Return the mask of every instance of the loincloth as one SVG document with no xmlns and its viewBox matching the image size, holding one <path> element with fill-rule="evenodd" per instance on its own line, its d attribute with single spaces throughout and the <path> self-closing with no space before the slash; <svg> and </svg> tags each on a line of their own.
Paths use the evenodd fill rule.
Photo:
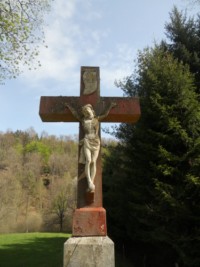
<svg viewBox="0 0 200 267">
<path fill-rule="evenodd" d="M 85 164 L 86 163 L 86 159 L 84 149 L 85 148 L 89 149 L 91 152 L 91 154 L 96 151 L 99 151 L 100 147 L 100 140 L 98 136 L 97 138 L 93 138 L 91 139 L 85 138 L 80 141 L 79 145 L 81 146 L 80 151 L 79 163 Z"/>
</svg>

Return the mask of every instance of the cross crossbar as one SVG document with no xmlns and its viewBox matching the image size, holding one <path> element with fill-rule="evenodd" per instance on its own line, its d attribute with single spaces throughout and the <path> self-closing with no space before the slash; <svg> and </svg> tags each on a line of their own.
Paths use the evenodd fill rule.
<svg viewBox="0 0 200 267">
<path fill-rule="evenodd" d="M 98 115 L 101 110 L 105 110 L 111 101 L 116 103 L 116 107 L 111 110 L 106 118 L 103 119 L 102 122 L 110 122 L 108 123 L 114 122 L 118 123 L 122 122 L 133 123 L 139 119 L 140 115 L 140 111 L 139 98 L 110 97 L 100 97 L 100 102 L 95 105 L 94 109 Z M 73 115 L 70 110 L 65 107 L 65 103 L 70 103 L 75 106 L 82 107 L 85 103 L 78 97 L 64 97 L 60 96 L 58 97 L 46 96 L 42 96 L 40 103 L 40 110 L 39 114 L 43 122 L 79 122 Z M 88 100 L 87 103 L 91 103 Z"/>
</svg>

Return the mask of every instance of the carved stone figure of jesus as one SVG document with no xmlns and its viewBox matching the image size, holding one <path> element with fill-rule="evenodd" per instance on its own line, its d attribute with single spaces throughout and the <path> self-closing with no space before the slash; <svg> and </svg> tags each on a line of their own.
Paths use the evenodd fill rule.
<svg viewBox="0 0 200 267">
<path fill-rule="evenodd" d="M 85 174 L 87 179 L 88 187 L 87 191 L 90 192 L 94 192 L 95 188 L 94 181 L 96 173 L 96 162 L 99 154 L 100 148 L 99 125 L 101 120 L 105 118 L 109 113 L 112 108 L 116 106 L 116 103 L 111 103 L 109 107 L 105 113 L 99 116 L 96 116 L 95 112 L 91 104 L 87 104 L 82 107 L 82 114 L 80 114 L 73 108 L 68 104 L 66 102 L 65 106 L 68 107 L 76 119 L 81 122 L 84 132 L 84 137 L 80 142 L 81 148 L 80 152 L 79 163 L 85 164 Z"/>
</svg>

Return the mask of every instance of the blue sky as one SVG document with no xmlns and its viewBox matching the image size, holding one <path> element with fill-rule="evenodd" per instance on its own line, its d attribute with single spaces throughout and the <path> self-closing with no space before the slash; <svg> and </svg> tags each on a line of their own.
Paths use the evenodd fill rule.
<svg viewBox="0 0 200 267">
<path fill-rule="evenodd" d="M 78 125 L 74 123 L 43 123 L 38 116 L 40 96 L 78 96 L 80 89 L 80 66 L 99 66 L 101 79 L 101 96 L 122 96 L 123 92 L 114 86 L 114 81 L 122 79 L 132 73 L 134 66 L 134 61 L 137 57 L 137 52 L 147 46 L 152 46 L 155 41 L 158 42 L 165 37 L 164 30 L 164 25 L 169 19 L 169 13 L 175 4 L 181 10 L 188 9 L 189 14 L 196 13 L 195 7 L 189 4 L 190 0 L 139 0 L 137 1 L 129 0 L 54 0 L 51 11 L 46 18 L 46 24 L 44 28 L 48 48 L 41 47 L 39 60 L 40 59 L 42 66 L 35 71 L 30 71 L 24 67 L 24 73 L 14 80 L 5 81 L 5 85 L 0 86 L 0 132 L 22 130 L 26 130 L 32 126 L 39 135 L 44 131 L 51 135 L 73 135 L 78 133 Z M 102 124 L 104 127 L 109 125 Z M 105 133 L 103 136 L 108 137 Z"/>
</svg>

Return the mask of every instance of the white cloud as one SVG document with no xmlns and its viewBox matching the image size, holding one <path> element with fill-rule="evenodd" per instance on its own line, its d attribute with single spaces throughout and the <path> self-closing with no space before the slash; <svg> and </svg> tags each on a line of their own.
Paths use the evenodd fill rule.
<svg viewBox="0 0 200 267">
<path fill-rule="evenodd" d="M 54 2 L 54 7 L 52 7 L 52 12 L 51 21 L 45 29 L 46 42 L 48 46 L 48 48 L 41 47 L 39 58 L 42 66 L 33 72 L 26 71 L 22 78 L 27 80 L 25 81 L 35 87 L 44 87 L 43 84 L 47 81 L 51 81 L 55 84 L 67 83 L 72 85 L 79 74 L 76 70 L 79 70 L 81 65 L 100 66 L 101 70 L 102 85 L 114 88 L 114 83 L 115 79 L 121 79 L 129 74 L 135 52 L 134 50 L 124 43 L 121 43 L 110 45 L 112 41 L 111 33 L 108 27 L 94 27 L 95 20 L 103 18 L 100 13 L 93 9 L 93 3 L 89 0 L 84 1 L 80 0 L 60 0 Z M 77 16 L 82 14 L 81 19 Z M 93 20 L 88 23 L 89 18 Z M 110 39 L 110 43 L 106 41 Z M 98 0 L 103 2 L 105 0 Z"/>
<path fill-rule="evenodd" d="M 44 47 L 40 49 L 40 59 L 42 67 L 37 70 L 35 79 L 51 78 L 59 81 L 65 79 L 67 70 L 74 68 L 77 64 L 79 60 L 78 57 L 78 53 L 74 49 L 74 43 L 72 38 L 68 35 L 64 35 L 60 27 L 60 24 L 57 20 L 51 27 L 51 29 L 46 30 L 46 39 L 48 44 L 48 48 L 44 48 Z"/>
<path fill-rule="evenodd" d="M 78 5 L 80 7 L 80 11 L 82 12 L 78 12 L 78 15 L 82 20 L 92 22 L 90 21 L 98 20 L 102 18 L 102 14 L 100 10 L 97 10 L 93 8 L 94 4 L 94 0 L 78 0 L 77 6 Z M 105 0 L 97 0 L 100 2 L 105 2 Z"/>
<path fill-rule="evenodd" d="M 137 49 L 132 49 L 131 47 L 124 43 L 122 43 L 117 45 L 113 49 L 113 51 L 110 51 L 105 53 L 101 55 L 99 60 L 101 67 L 101 85 L 102 83 L 101 89 L 105 88 L 104 94 L 113 95 L 121 95 L 123 94 L 121 90 L 115 87 L 114 83 L 117 79 L 117 81 L 122 80 L 129 75 L 131 75 L 133 71 L 134 64 L 133 60 L 135 59 L 137 53 Z M 108 91 L 109 88 L 109 93 Z"/>
<path fill-rule="evenodd" d="M 54 1 L 54 5 L 52 6 L 52 10 L 56 16 L 61 19 L 69 19 L 73 17 L 75 12 L 76 6 L 77 1 L 75 0 L 60 0 L 58 1 Z"/>
</svg>

